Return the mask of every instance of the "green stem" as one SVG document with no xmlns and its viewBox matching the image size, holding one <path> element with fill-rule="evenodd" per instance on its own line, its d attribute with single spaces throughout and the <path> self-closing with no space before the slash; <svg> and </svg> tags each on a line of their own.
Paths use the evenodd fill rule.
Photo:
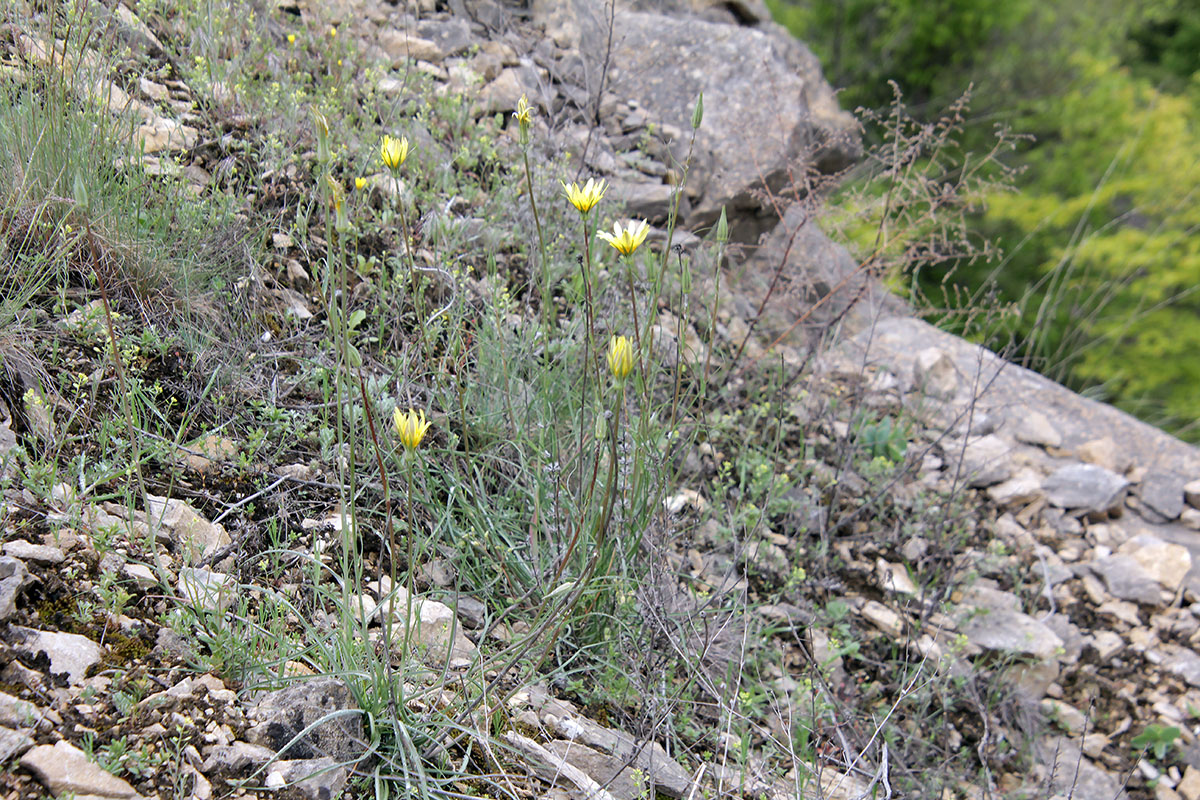
<svg viewBox="0 0 1200 800">
<path fill-rule="evenodd" d="M 530 203 L 538 236 L 541 260 L 542 284 L 542 308 L 543 328 L 548 331 L 549 327 L 555 316 L 552 302 L 548 259 L 543 232 L 535 200 L 531 169 L 528 154 L 528 146 L 523 148 L 523 157 Z"/>
</svg>

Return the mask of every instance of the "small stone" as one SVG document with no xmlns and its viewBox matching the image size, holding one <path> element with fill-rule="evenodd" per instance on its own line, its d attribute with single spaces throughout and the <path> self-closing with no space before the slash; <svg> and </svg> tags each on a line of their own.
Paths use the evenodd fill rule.
<svg viewBox="0 0 1200 800">
<path fill-rule="evenodd" d="M 23 562 L 19 559 L 3 555 L 0 559 L 0 621 L 6 620 L 16 613 L 16 600 L 25 587 L 35 582 L 35 578 L 29 574 Z"/>
<path fill-rule="evenodd" d="M 1005 507 L 1027 504 L 1039 498 L 1042 494 L 1041 487 L 1042 479 L 1040 473 L 1030 468 L 1026 467 L 1020 469 L 1017 473 L 1007 480 L 987 488 L 987 494 L 998 506 Z"/>
<path fill-rule="evenodd" d="M 0 727 L 0 764 L 7 764 L 10 760 L 19 756 L 33 747 L 35 743 L 34 739 L 26 733 L 6 727 Z"/>
<path fill-rule="evenodd" d="M 1179 784 L 1175 787 L 1177 792 L 1186 800 L 1200 800 L 1200 770 L 1193 766 L 1189 765 L 1186 769 Z"/>
<path fill-rule="evenodd" d="M 991 610 L 975 614 L 959 627 L 970 643 L 987 650 L 1031 655 L 1039 659 L 1048 660 L 1054 658 L 1063 646 L 1063 641 L 1045 625 L 1020 612 L 1008 610 Z"/>
<path fill-rule="evenodd" d="M 1111 631 L 1104 630 L 1096 632 L 1093 636 L 1092 646 L 1096 651 L 1099 662 L 1103 664 L 1125 648 L 1125 642 L 1119 634 Z"/>
<path fill-rule="evenodd" d="M 1191 649 L 1168 644 L 1163 646 L 1164 656 L 1162 667 L 1185 681 L 1192 686 L 1200 687 L 1200 656 Z"/>
<path fill-rule="evenodd" d="M 148 566 L 144 564 L 125 564 L 122 569 L 122 573 L 136 584 L 138 588 L 144 591 L 158 585 L 158 580 L 153 570 Z"/>
<path fill-rule="evenodd" d="M 78 797 L 107 798 L 118 800 L 135 797 L 137 793 L 130 784 L 106 771 L 88 759 L 84 752 L 65 741 L 59 741 L 54 746 L 42 745 L 29 750 L 19 762 L 23 768 L 33 773 L 44 786 L 55 796 L 73 795 Z"/>
<path fill-rule="evenodd" d="M 1056 448 L 1062 445 L 1062 437 L 1060 432 L 1041 412 L 1030 409 L 1022 409 L 1022 413 L 1017 417 L 1014 433 L 1015 438 L 1019 441 L 1031 445 Z"/>
<path fill-rule="evenodd" d="M 0 724 L 9 728 L 30 727 L 35 726 L 38 720 L 42 715 L 40 709 L 34 704 L 4 693 L 0 692 Z M 0 763 L 4 763 L 1 758 Z"/>
<path fill-rule="evenodd" d="M 13 644 L 15 651 L 28 658 L 30 664 L 43 653 L 49 660 L 51 677 L 65 676 L 71 685 L 77 685 L 84 680 L 87 670 L 102 659 L 105 651 L 103 647 L 86 637 L 76 634 L 36 630 L 19 626 L 12 626 Z"/>
<path fill-rule="evenodd" d="M 963 477 L 968 485 L 975 488 L 989 487 L 1007 480 L 1012 476 L 1013 470 L 1010 458 L 1011 446 L 998 436 L 990 434 L 967 441 L 962 451 Z"/>
<path fill-rule="evenodd" d="M 1144 571 L 1168 591 L 1173 592 L 1177 590 L 1190 570 L 1192 563 L 1191 555 L 1188 549 L 1181 545 L 1166 542 L 1150 534 L 1141 534 L 1128 540 L 1119 547 L 1117 552 L 1131 556 L 1141 567 Z"/>
<path fill-rule="evenodd" d="M 1191 530 L 1200 530 L 1200 510 L 1188 507 L 1184 509 L 1180 515 L 1180 522 L 1186 527 Z"/>
<path fill-rule="evenodd" d="M 1144 569 L 1139 562 L 1129 555 L 1115 555 L 1097 559 L 1088 565 L 1092 570 L 1103 578 L 1109 593 L 1122 600 L 1128 600 L 1147 605 L 1156 605 L 1160 603 L 1162 590 L 1155 578 Z"/>
<path fill-rule="evenodd" d="M 198 608 L 224 611 L 231 605 L 236 597 L 236 581 L 229 575 L 200 568 L 185 568 L 180 570 L 177 582 L 177 588 L 183 600 L 189 604 Z"/>
<path fill-rule="evenodd" d="M 877 601 L 866 602 L 859 613 L 866 619 L 888 635 L 898 636 L 903 633 L 904 625 L 902 618 L 893 611 Z"/>
<path fill-rule="evenodd" d="M 942 349 L 931 347 L 918 352 L 913 363 L 913 377 L 916 388 L 927 396 L 942 399 L 950 399 L 955 395 L 961 382 L 961 376 L 952 359 Z"/>
<path fill-rule="evenodd" d="M 1178 519 L 1184 508 L 1184 483 L 1182 478 L 1173 472 L 1149 471 L 1143 477 L 1138 489 L 1138 496 L 1145 506 L 1168 521 Z"/>
<path fill-rule="evenodd" d="M 1136 604 L 1119 600 L 1107 600 L 1098 605 L 1095 612 L 1102 616 L 1111 616 L 1131 626 L 1139 626 L 1141 623 Z"/>
<path fill-rule="evenodd" d="M 1128 456 L 1121 455 L 1115 442 L 1109 437 L 1103 437 L 1086 442 L 1077 448 L 1076 454 L 1079 459 L 1087 463 L 1099 466 L 1112 472 L 1124 473 L 1131 462 Z"/>
<path fill-rule="evenodd" d="M 65 560 L 65 556 L 59 548 L 51 546 L 34 544 L 22 539 L 17 539 L 4 543 L 3 548 L 4 555 L 10 557 L 19 559 L 23 561 L 46 565 L 53 565 L 61 563 Z"/>
<path fill-rule="evenodd" d="M 906 569 L 901 565 L 888 562 L 881 558 L 876 560 L 876 572 L 880 587 L 884 590 L 906 595 L 913 595 L 917 594 L 917 588 L 910 578 Z"/>
<path fill-rule="evenodd" d="M 251 743 L 270 748 L 281 755 L 299 759 L 311 759 L 329 756 L 340 762 L 354 761 L 363 753 L 365 746 L 361 715 L 356 713 L 335 715 L 337 711 L 359 710 L 353 695 L 346 683 L 334 678 L 319 678 L 266 694 L 254 708 L 256 724 L 246 732 L 245 738 Z M 292 742 L 303 731 L 303 736 Z"/>
<path fill-rule="evenodd" d="M 1080 735 L 1087 726 L 1087 719 L 1086 715 L 1074 707 L 1062 701 L 1051 698 L 1044 698 L 1041 702 L 1041 711 L 1049 718 L 1055 721 L 1066 732 L 1073 735 Z"/>
<path fill-rule="evenodd" d="M 307 800 L 327 800 L 341 796 L 349 778 L 349 769 L 328 756 L 314 759 L 278 761 L 271 765 L 264 783 L 269 788 L 279 788 L 290 787 L 298 796 Z"/>
<path fill-rule="evenodd" d="M 1058 469 L 1043 481 L 1042 488 L 1050 504 L 1060 508 L 1096 512 L 1106 512 L 1118 504 L 1128 484 L 1127 480 L 1108 469 L 1092 464 L 1071 464 Z"/>
</svg>

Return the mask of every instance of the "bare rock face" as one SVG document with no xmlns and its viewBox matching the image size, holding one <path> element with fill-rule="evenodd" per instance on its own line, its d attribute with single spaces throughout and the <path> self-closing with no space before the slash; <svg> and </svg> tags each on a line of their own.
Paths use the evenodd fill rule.
<svg viewBox="0 0 1200 800">
<path fill-rule="evenodd" d="M 821 75 L 817 63 L 800 43 L 778 34 L 773 26 L 762 29 L 707 20 L 700 16 L 677 16 L 617 8 L 609 52 L 608 19 L 603 6 L 587 0 L 539 0 L 533 5 L 534 19 L 542 23 L 548 37 L 565 49 L 578 49 L 584 61 L 582 73 L 585 92 L 596 93 L 603 73 L 605 95 L 646 110 L 666 140 L 674 159 L 681 164 L 688 154 L 693 110 L 701 92 L 704 98 L 703 122 L 697 133 L 686 191 L 693 207 L 683 209 L 689 226 L 711 223 L 726 206 L 732 218 L 761 209 L 763 189 L 778 193 L 790 179 L 814 165 L 845 165 L 858 153 L 857 128 L 851 116 L 839 110 L 831 88 Z M 761 231 L 734 228 L 735 236 L 749 241 Z M 733 5 L 752 10 L 754 2 Z M 744 18 L 752 21 L 756 14 L 748 10 Z M 713 3 L 682 3 L 709 7 Z"/>
</svg>

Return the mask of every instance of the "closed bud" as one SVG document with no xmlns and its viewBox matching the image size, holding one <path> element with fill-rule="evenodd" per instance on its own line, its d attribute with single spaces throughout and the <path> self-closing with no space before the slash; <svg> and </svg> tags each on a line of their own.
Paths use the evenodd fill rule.
<svg viewBox="0 0 1200 800">
<path fill-rule="evenodd" d="M 691 126 L 694 130 L 699 128 L 701 124 L 703 116 L 703 93 L 701 92 L 695 105 L 691 121 Z"/>
<path fill-rule="evenodd" d="M 716 239 L 720 244 L 724 244 L 728 241 L 729 235 L 727 217 L 725 208 L 723 205 L 716 227 L 715 233 Z"/>
</svg>

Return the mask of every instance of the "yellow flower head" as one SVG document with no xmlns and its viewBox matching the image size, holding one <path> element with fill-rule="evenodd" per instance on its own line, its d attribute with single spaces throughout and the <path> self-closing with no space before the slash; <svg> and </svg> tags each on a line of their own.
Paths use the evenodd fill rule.
<svg viewBox="0 0 1200 800">
<path fill-rule="evenodd" d="M 403 164 L 409 154 L 410 146 L 406 136 L 396 139 L 386 134 L 382 140 L 380 147 L 382 162 L 391 170 L 395 171 Z"/>
<path fill-rule="evenodd" d="M 611 234 L 605 231 L 598 232 L 597 236 L 607 242 L 623 255 L 631 255 L 646 239 L 649 229 L 648 223 L 644 220 L 637 223 L 628 222 L 623 230 L 621 223 L 614 223 L 614 230 Z"/>
<path fill-rule="evenodd" d="M 288 40 L 289 44 L 294 43 L 296 39 L 296 35 L 294 34 L 288 34 L 287 39 Z"/>
<path fill-rule="evenodd" d="M 525 94 L 522 94 L 518 102 L 517 107 L 513 115 L 518 122 L 520 141 L 523 147 L 528 145 L 529 141 L 529 135 L 532 124 L 532 109 Z"/>
<path fill-rule="evenodd" d="M 627 336 L 611 336 L 607 359 L 608 365 L 611 372 L 618 384 L 622 384 L 633 369 L 633 358 L 632 347 Z"/>
<path fill-rule="evenodd" d="M 344 231 L 348 229 L 349 225 L 345 207 L 345 193 L 340 183 L 334 179 L 331 175 L 326 174 L 325 178 L 335 209 L 335 226 L 337 230 Z"/>
<path fill-rule="evenodd" d="M 581 212 L 586 214 L 601 200 L 609 185 L 602 179 L 598 182 L 590 178 L 582 188 L 576 183 L 572 183 L 569 187 L 565 182 L 561 182 L 569 202 Z"/>
<path fill-rule="evenodd" d="M 355 178 L 355 189 L 361 191 L 365 187 L 367 183 L 366 179 L 360 176 Z"/>
<path fill-rule="evenodd" d="M 525 94 L 522 94 L 519 100 L 513 116 L 517 119 L 518 123 L 523 126 L 529 126 L 532 122 L 532 109 Z"/>
<path fill-rule="evenodd" d="M 396 407 L 393 416 L 394 426 L 402 444 L 410 451 L 415 450 L 421 443 L 430 425 L 426 420 L 424 412 L 412 409 L 405 412 Z"/>
</svg>

